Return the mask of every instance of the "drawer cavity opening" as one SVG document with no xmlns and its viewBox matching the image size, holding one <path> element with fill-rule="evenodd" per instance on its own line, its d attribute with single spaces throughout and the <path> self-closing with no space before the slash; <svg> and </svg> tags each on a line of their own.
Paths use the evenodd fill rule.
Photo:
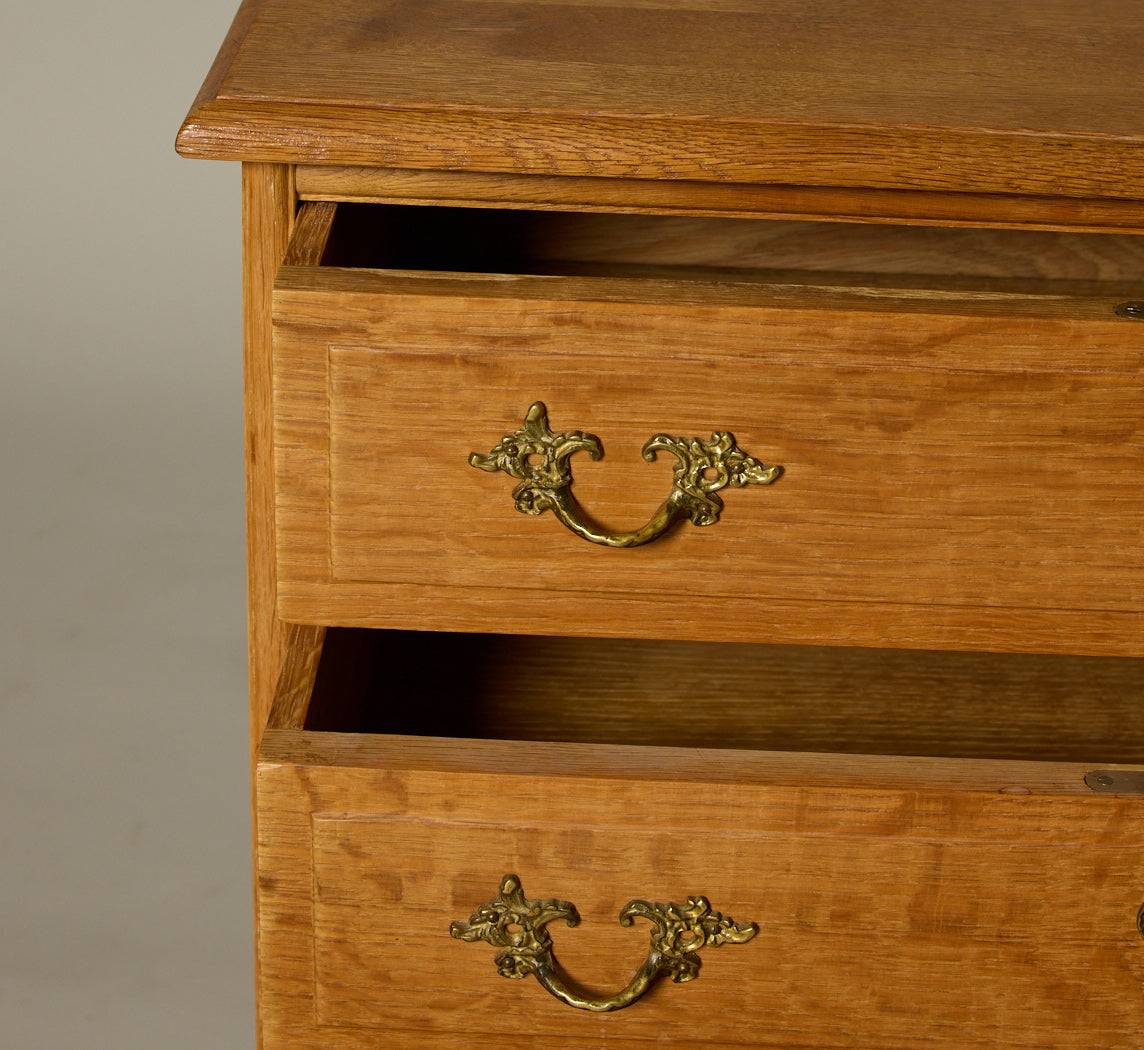
<svg viewBox="0 0 1144 1050">
<path fill-rule="evenodd" d="M 997 289 L 997 281 L 1138 282 L 1144 279 L 1144 236 L 1051 231 L 979 229 L 741 218 L 620 214 L 316 202 L 304 205 L 303 213 L 326 217 L 321 263 L 326 266 L 444 272 L 704 278 L 822 283 L 826 274 L 831 283 Z"/>
<path fill-rule="evenodd" d="M 279 727 L 361 734 L 749 750 L 1105 763 L 1144 763 L 1143 661 L 1133 659 L 559 637 L 536 637 L 328 628 L 311 697 L 278 714 Z M 295 628 L 318 636 L 318 628 Z"/>
</svg>

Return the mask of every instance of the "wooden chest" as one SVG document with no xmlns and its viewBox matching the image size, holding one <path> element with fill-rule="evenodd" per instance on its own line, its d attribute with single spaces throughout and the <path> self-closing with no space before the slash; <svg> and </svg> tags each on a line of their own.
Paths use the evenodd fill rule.
<svg viewBox="0 0 1144 1050">
<path fill-rule="evenodd" d="M 1138 72 L 1144 33 L 1129 2 L 859 5 L 775 0 L 246 1 L 178 138 L 182 154 L 243 161 L 251 693 L 260 1039 L 265 1049 L 497 1046 L 629 1050 L 660 1045 L 799 1048 L 1137 1047 L 1144 1018 L 1144 645 L 1144 80 Z"/>
</svg>

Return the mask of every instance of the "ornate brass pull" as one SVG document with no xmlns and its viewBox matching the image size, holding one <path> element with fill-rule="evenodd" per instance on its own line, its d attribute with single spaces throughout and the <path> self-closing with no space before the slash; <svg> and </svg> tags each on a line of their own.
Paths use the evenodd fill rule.
<svg viewBox="0 0 1144 1050">
<path fill-rule="evenodd" d="M 742 452 L 728 432 L 714 432 L 710 441 L 656 434 L 642 447 L 643 458 L 651 463 L 660 451 L 669 451 L 678 458 L 671 492 L 646 525 L 632 532 L 608 533 L 593 525 L 571 493 L 572 476 L 569 459 L 576 451 L 587 451 L 593 460 L 600 460 L 604 451 L 598 437 L 581 431 L 558 434 L 549 429 L 546 406 L 538 401 L 529 408 L 523 427 L 502 439 L 487 455 L 472 453 L 469 458 L 470 465 L 489 472 L 503 471 L 521 482 L 513 491 L 516 510 L 535 516 L 550 508 L 564 525 L 589 542 L 614 547 L 635 547 L 655 539 L 684 517 L 699 527 L 717 522 L 724 503 L 716 493 L 726 486 L 765 485 L 777 480 L 784 468 L 766 465 Z"/>
<path fill-rule="evenodd" d="M 501 976 L 520 979 L 532 973 L 548 992 L 571 1007 L 594 1012 L 609 1012 L 627 1007 L 640 998 L 660 974 L 666 972 L 675 983 L 696 979 L 701 964 L 697 952 L 708 944 L 742 943 L 754 938 L 758 928 L 755 923 L 739 924 L 711 909 L 706 897 L 689 897 L 687 905 L 649 903 L 643 900 L 632 900 L 620 911 L 620 924 L 629 927 L 637 916 L 652 921 L 650 953 L 623 990 L 606 998 L 589 998 L 570 990 L 559 972 L 553 953 L 552 940 L 545 927 L 549 922 L 563 918 L 571 928 L 579 924 L 580 917 L 573 903 L 554 899 L 526 900 L 518 877 L 509 873 L 502 878 L 498 895 L 491 902 L 480 906 L 467 923 L 458 921 L 451 923 L 451 936 L 466 941 L 482 940 L 499 949 L 494 961 Z"/>
</svg>

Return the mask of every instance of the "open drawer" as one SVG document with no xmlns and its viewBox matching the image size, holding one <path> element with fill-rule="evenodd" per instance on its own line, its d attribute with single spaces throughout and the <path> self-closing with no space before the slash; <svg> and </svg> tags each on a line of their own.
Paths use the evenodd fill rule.
<svg viewBox="0 0 1144 1050">
<path fill-rule="evenodd" d="M 288 622 L 654 638 L 675 634 L 684 608 L 692 638 L 955 649 L 1139 654 L 1144 621 L 1142 322 L 1122 306 L 1144 290 L 1144 240 L 995 231 L 980 273 L 951 265 L 973 251 L 903 249 L 883 230 L 826 250 L 818 227 L 765 235 L 763 222 L 718 220 L 684 234 L 641 217 L 636 237 L 616 216 L 578 216 L 307 204 L 274 291 L 274 370 L 279 614 Z M 528 442 L 547 425 L 556 445 L 589 448 L 589 431 L 607 452 L 597 464 L 588 452 L 560 461 L 575 475 L 574 494 L 598 538 L 636 534 L 676 492 L 680 471 L 700 486 L 729 479 L 722 516 L 707 528 L 682 522 L 648 544 L 621 549 L 586 541 L 553 518 L 517 513 L 558 499 L 536 479 L 557 471 L 558 451 L 540 453 Z M 741 490 L 733 485 L 754 470 L 686 458 L 676 447 L 725 432 L 762 465 Z M 488 468 L 512 459 L 514 476 L 474 468 L 473 454 Z M 640 452 L 654 435 L 666 435 L 652 464 Z M 939 249 L 943 237 L 968 231 L 928 231 Z M 548 417 L 525 416 L 540 402 Z"/>
<path fill-rule="evenodd" d="M 1138 660 L 930 653 L 430 634 L 295 627 L 257 773 L 262 1013 L 266 1050 L 503 1046 L 587 1049 L 679 1045 L 805 1048 L 1135 1048 L 1144 1023 L 1144 939 L 1136 926 L 1144 890 L 1144 728 L 1138 704 L 1144 673 Z M 585 921 L 578 929 L 551 926 L 557 960 L 568 981 L 607 995 L 624 987 L 649 950 L 648 923 L 620 926 L 616 914 L 631 898 L 682 904 L 697 894 L 739 924 L 758 924 L 752 940 L 705 949 L 700 979 L 677 985 L 663 978 L 635 1004 L 605 1015 L 571 1008 L 546 993 L 532 977 L 508 981 L 496 973 L 493 947 L 450 937 L 450 926 L 491 901 L 510 872 L 528 897 L 572 901 Z"/>
</svg>

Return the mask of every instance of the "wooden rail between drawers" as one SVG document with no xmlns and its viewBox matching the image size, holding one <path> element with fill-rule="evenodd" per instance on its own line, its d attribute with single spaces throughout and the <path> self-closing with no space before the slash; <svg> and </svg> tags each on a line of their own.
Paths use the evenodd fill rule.
<svg viewBox="0 0 1144 1050">
<path fill-rule="evenodd" d="M 1104 233 L 1144 233 L 1144 204 L 1130 200 L 890 190 L 687 181 L 501 174 L 471 171 L 449 171 L 370 167 L 300 165 L 297 170 L 298 195 L 302 200 L 343 201 L 477 207 L 519 208 L 644 214 L 768 218 L 1006 229 L 1090 231 Z"/>
</svg>

